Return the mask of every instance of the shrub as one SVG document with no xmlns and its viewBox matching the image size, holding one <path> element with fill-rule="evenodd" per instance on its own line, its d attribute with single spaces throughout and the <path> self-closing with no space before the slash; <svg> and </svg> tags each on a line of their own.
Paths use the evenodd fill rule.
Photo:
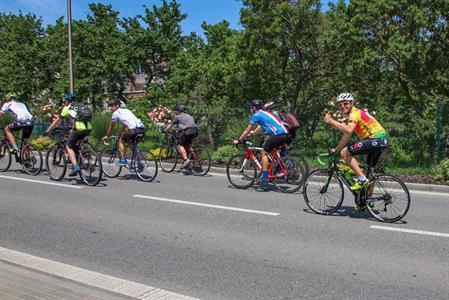
<svg viewBox="0 0 449 300">
<path fill-rule="evenodd" d="M 212 159 L 218 163 L 227 163 L 231 157 L 239 152 L 237 148 L 231 145 L 226 145 L 219 148 L 213 153 L 212 158 Z"/>
<path fill-rule="evenodd" d="M 94 114 L 94 115 L 91 122 L 92 122 L 92 130 L 90 135 L 96 140 L 101 140 L 102 136 L 104 136 L 107 132 L 108 127 L 111 120 L 111 113 L 107 112 L 108 113 L 98 113 Z M 117 130 L 118 126 L 117 124 L 115 131 Z"/>
<path fill-rule="evenodd" d="M 441 161 L 438 165 L 434 167 L 432 171 L 434 179 L 444 181 L 447 183 L 449 183 L 449 159 L 444 159 L 446 160 Z"/>
<path fill-rule="evenodd" d="M 53 142 L 51 138 L 49 137 L 44 136 L 40 136 L 35 139 L 31 140 L 30 143 L 35 147 L 40 150 L 48 149 L 49 147 Z"/>
</svg>

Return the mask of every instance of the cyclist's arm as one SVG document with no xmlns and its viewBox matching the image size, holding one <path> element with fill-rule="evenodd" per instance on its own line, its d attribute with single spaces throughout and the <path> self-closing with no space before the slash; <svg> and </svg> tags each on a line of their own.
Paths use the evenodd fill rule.
<svg viewBox="0 0 449 300">
<path fill-rule="evenodd" d="M 164 132 L 170 130 L 174 125 L 174 123 L 171 123 L 164 128 L 166 129 L 163 129 Z"/>
<path fill-rule="evenodd" d="M 344 134 L 340 140 L 339 144 L 335 147 L 336 154 L 337 153 L 338 153 L 347 145 L 351 138 L 352 134 Z"/>
<path fill-rule="evenodd" d="M 262 133 L 263 132 L 263 128 L 259 125 L 256 129 L 251 132 L 251 135 L 258 135 Z"/>
<path fill-rule="evenodd" d="M 0 118 L 4 116 L 2 115 L 6 114 L 4 112 L 0 110 Z"/>
<path fill-rule="evenodd" d="M 240 137 L 239 140 L 245 140 L 249 133 L 250 133 L 253 126 L 254 125 L 250 123 L 243 132 Z"/>
<path fill-rule="evenodd" d="M 114 129 L 116 123 L 115 121 L 111 121 L 108 128 L 106 135 L 102 137 L 102 140 L 104 140 L 108 139 L 111 134 L 113 129 Z"/>
<path fill-rule="evenodd" d="M 338 121 L 334 120 L 330 115 L 329 113 L 325 116 L 324 121 L 325 123 L 333 127 L 341 132 L 346 135 L 347 134 L 351 136 L 355 129 L 356 125 L 356 123 L 350 120 L 350 121 L 347 125 Z"/>
<path fill-rule="evenodd" d="M 48 128 L 47 127 L 46 133 L 49 133 L 50 132 L 62 122 L 62 120 L 61 116 L 57 116 L 57 117 Z"/>
</svg>

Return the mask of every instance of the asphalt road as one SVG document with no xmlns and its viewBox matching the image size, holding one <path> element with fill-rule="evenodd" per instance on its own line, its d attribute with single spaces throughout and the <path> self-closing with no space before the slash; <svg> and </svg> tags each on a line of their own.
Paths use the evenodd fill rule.
<svg viewBox="0 0 449 300">
<path fill-rule="evenodd" d="M 155 183 L 145 183 L 131 177 L 104 180 L 101 185 L 94 188 L 76 184 L 76 180 L 67 180 L 58 185 L 48 185 L 43 183 L 52 183 L 45 174 L 34 177 L 12 171 L 0 174 L 0 246 L 29 254 L 194 297 L 205 299 L 298 299 L 302 298 L 339 299 L 449 299 L 449 195 L 433 193 L 412 193 L 412 205 L 407 216 L 399 224 L 383 224 L 369 218 L 368 214 L 352 212 L 353 200 L 347 196 L 341 210 L 333 216 L 320 216 L 308 211 L 301 193 L 287 195 L 273 191 L 263 193 L 253 190 L 238 190 L 230 187 L 226 177 L 220 174 L 204 177 L 160 173 Z M 372 226 L 425 231 L 441 234 L 434 235 L 384 230 Z M 21 181 L 16 178 L 41 182 Z"/>
</svg>

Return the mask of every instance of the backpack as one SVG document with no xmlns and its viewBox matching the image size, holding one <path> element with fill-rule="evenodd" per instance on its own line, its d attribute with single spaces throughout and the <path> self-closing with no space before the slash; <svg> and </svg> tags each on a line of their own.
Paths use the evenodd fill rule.
<svg viewBox="0 0 449 300">
<path fill-rule="evenodd" d="M 279 112 L 279 115 L 282 121 L 285 122 L 288 126 L 289 131 L 292 132 L 297 131 L 295 130 L 299 129 L 300 125 L 297 119 L 292 113 L 288 112 Z"/>
<path fill-rule="evenodd" d="M 92 118 L 92 112 L 84 103 L 80 102 L 76 102 L 71 105 L 71 109 L 76 112 L 76 116 L 75 120 L 79 121 L 86 122 L 90 121 Z"/>
</svg>

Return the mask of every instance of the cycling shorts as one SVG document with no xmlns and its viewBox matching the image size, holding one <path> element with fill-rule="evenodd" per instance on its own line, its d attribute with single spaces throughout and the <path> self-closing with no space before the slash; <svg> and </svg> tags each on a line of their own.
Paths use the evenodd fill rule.
<svg viewBox="0 0 449 300">
<path fill-rule="evenodd" d="M 144 137 L 145 133 L 145 132 L 144 128 L 139 127 L 134 129 L 129 129 L 123 134 L 122 139 L 123 141 L 127 143 L 134 142 L 138 142 Z"/>
<path fill-rule="evenodd" d="M 11 131 L 17 131 L 22 130 L 22 139 L 27 139 L 30 137 L 34 127 L 34 123 L 33 120 L 29 120 L 31 121 L 16 121 L 12 123 L 9 124 L 8 127 Z"/>
<path fill-rule="evenodd" d="M 90 134 L 90 130 L 79 131 L 77 130 L 73 130 L 70 134 L 70 135 L 67 141 L 67 144 L 70 149 L 75 149 L 77 142 L 83 139 L 89 135 Z"/>
<path fill-rule="evenodd" d="M 283 134 L 281 135 L 273 135 L 268 138 L 263 144 L 263 148 L 265 151 L 270 153 L 271 152 L 275 149 L 279 147 L 288 142 L 290 137 L 289 134 Z"/>
<path fill-rule="evenodd" d="M 367 139 L 358 141 L 348 144 L 348 149 L 351 155 L 360 155 L 367 154 L 366 162 L 370 167 L 374 167 L 378 162 L 382 153 L 388 147 L 388 143 L 386 138 L 379 138 L 375 139 Z"/>
<path fill-rule="evenodd" d="M 185 147 L 190 146 L 194 138 L 198 136 L 198 131 L 197 127 L 190 127 L 176 133 L 176 137 L 178 144 L 179 144 Z"/>
</svg>

